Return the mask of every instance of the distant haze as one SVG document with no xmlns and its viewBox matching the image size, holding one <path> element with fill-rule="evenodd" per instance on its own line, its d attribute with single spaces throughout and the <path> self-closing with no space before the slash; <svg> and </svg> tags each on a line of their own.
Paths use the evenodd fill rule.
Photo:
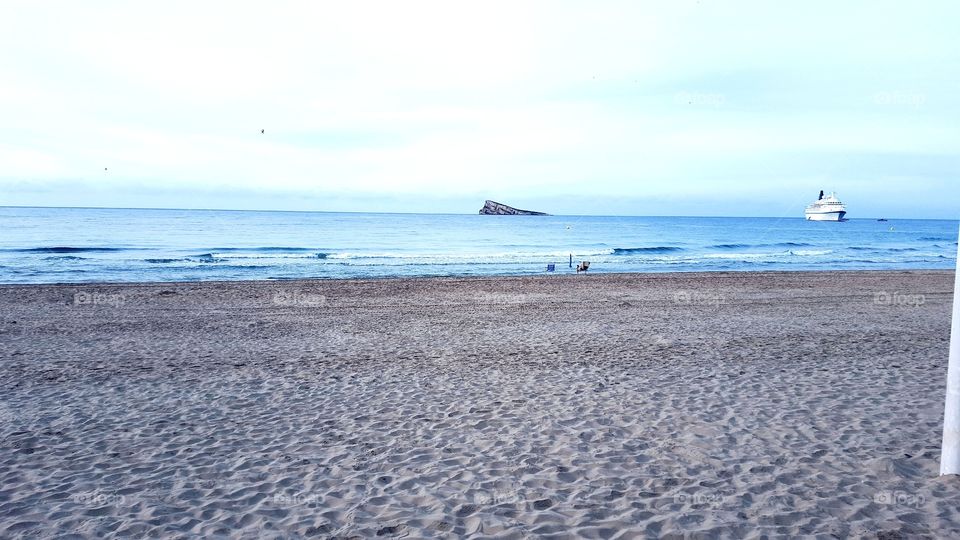
<svg viewBox="0 0 960 540">
<path fill-rule="evenodd" d="M 271 2 L 252 7 L 246 3 L 3 2 L 0 11 L 0 205 L 85 206 L 476 213 L 486 199 L 557 214 L 797 216 L 821 189 L 837 192 L 852 217 L 957 218 L 960 198 L 960 82 L 957 2 L 764 2 L 695 0 L 671 2 Z"/>
</svg>

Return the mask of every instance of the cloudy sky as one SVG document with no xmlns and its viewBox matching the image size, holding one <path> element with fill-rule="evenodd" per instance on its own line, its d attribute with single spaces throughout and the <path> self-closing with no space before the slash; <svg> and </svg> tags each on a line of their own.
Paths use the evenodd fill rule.
<svg viewBox="0 0 960 540">
<path fill-rule="evenodd" d="M 960 199 L 960 41 L 960 2 L 783 2 L 762 1 L 486 2 L 40 2 L 11 0 L 0 7 L 0 205 L 94 206 L 475 213 L 487 198 L 553 213 L 797 216 L 820 189 L 837 191 L 853 216 L 957 218 Z"/>
</svg>

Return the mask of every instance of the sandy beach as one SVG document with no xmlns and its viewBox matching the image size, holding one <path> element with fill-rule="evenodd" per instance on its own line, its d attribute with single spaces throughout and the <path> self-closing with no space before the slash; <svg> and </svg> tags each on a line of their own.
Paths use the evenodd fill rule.
<svg viewBox="0 0 960 540">
<path fill-rule="evenodd" d="M 217 537 L 256 538 L 359 537 L 739 537 L 900 538 L 960 536 L 960 478 L 938 476 L 953 271 L 578 275 L 537 277 L 0 286 L 0 538 Z"/>
</svg>

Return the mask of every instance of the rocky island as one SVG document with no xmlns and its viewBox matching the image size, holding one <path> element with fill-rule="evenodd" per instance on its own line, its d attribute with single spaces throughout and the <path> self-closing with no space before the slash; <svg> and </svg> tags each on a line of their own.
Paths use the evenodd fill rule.
<svg viewBox="0 0 960 540">
<path fill-rule="evenodd" d="M 486 200 L 484 205 L 479 212 L 480 215 L 530 215 L 543 216 L 550 215 L 545 213 L 514 208 L 491 200 Z"/>
</svg>

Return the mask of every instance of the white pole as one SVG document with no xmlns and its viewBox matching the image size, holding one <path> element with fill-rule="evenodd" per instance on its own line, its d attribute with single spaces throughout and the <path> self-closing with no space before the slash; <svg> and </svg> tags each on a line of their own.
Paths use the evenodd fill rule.
<svg viewBox="0 0 960 540">
<path fill-rule="evenodd" d="M 960 250 L 958 250 L 957 269 L 955 276 L 949 357 L 942 444 L 940 475 L 960 474 Z"/>
</svg>

